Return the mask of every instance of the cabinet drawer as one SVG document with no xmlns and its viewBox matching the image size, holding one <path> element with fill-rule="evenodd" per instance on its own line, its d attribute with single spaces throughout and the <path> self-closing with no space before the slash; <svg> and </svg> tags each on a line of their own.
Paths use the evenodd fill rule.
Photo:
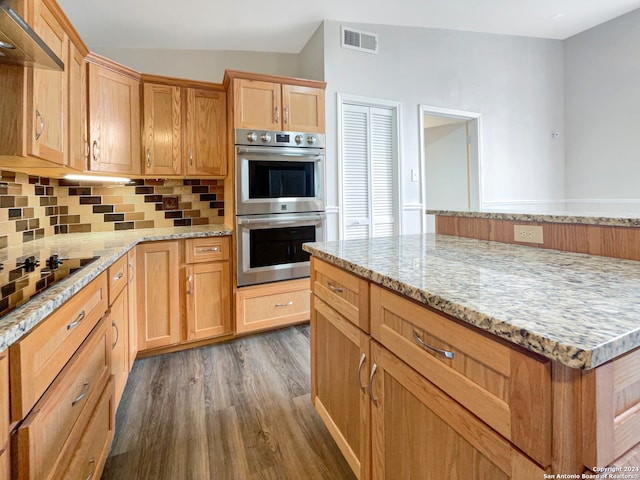
<svg viewBox="0 0 640 480">
<path fill-rule="evenodd" d="M 85 409 L 93 410 L 97 397 L 102 391 L 110 376 L 110 356 L 111 346 L 110 325 L 105 317 L 56 379 L 18 429 L 17 438 L 17 454 L 19 469 L 19 478 L 36 478 L 40 479 L 51 478 L 54 471 L 60 471 L 60 463 L 67 461 L 77 442 L 69 436 L 77 423 L 82 424 L 80 417 Z"/>
<path fill-rule="evenodd" d="M 114 433 L 114 415 L 115 409 L 113 380 L 111 380 L 106 387 L 87 425 L 83 435 L 74 453 L 70 463 L 62 478 L 69 479 L 99 479 L 110 448 Z"/>
<path fill-rule="evenodd" d="M 11 418 L 13 422 L 24 418 L 76 351 L 107 310 L 107 276 L 102 274 L 44 320 L 31 332 L 18 342 L 10 346 Z"/>
<path fill-rule="evenodd" d="M 190 239 L 186 239 L 186 263 L 195 263 L 225 260 L 229 259 L 229 237 L 214 237 Z"/>
<path fill-rule="evenodd" d="M 310 301 L 309 278 L 243 288 L 237 290 L 236 297 L 236 333 L 242 333 L 276 327 L 309 320 L 310 314 Z"/>
<path fill-rule="evenodd" d="M 112 305 L 117 297 L 127 284 L 128 280 L 128 273 L 127 256 L 124 255 L 108 268 L 107 274 L 108 278 L 109 305 Z"/>
<path fill-rule="evenodd" d="M 551 461 L 551 362 L 529 354 L 519 349 L 513 348 L 474 329 L 461 325 L 456 321 L 380 287 L 371 285 L 371 335 L 392 352 L 514 444 L 543 466 L 548 466 Z"/>
<path fill-rule="evenodd" d="M 9 419 L 10 415 L 9 408 L 9 370 L 8 351 L 6 350 L 0 353 L 0 452 L 7 446 L 9 438 Z"/>
<path fill-rule="evenodd" d="M 324 301 L 350 321 L 366 332 L 370 332 L 369 317 L 369 286 L 367 281 L 334 266 L 311 257 L 313 275 L 311 279 L 311 287 L 314 294 Z"/>
</svg>

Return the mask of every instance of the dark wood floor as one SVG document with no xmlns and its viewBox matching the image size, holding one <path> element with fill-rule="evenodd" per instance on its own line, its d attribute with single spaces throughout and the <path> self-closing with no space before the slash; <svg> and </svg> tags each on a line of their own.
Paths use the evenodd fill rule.
<svg viewBox="0 0 640 480">
<path fill-rule="evenodd" d="M 137 360 L 132 370 L 117 413 L 115 437 L 102 479 L 150 480 L 265 479 L 273 480 L 328 479 L 355 479 L 353 474 L 310 403 L 309 346 L 309 326 L 298 326 L 210 346 Z"/>
</svg>

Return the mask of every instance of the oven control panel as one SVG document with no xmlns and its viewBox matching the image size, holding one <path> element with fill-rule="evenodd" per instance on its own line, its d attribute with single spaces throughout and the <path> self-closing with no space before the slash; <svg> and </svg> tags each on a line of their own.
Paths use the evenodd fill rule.
<svg viewBox="0 0 640 480">
<path fill-rule="evenodd" d="M 325 134 L 298 132 L 264 131 L 241 129 L 236 129 L 235 134 L 235 145 L 255 145 L 306 148 L 312 147 L 315 148 L 324 148 L 325 144 Z"/>
</svg>

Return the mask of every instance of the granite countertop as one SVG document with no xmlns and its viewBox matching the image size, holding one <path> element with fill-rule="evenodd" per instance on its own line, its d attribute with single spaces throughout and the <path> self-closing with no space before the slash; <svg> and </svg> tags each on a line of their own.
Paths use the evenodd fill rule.
<svg viewBox="0 0 640 480">
<path fill-rule="evenodd" d="M 486 211 L 464 211 L 442 210 L 426 210 L 426 213 L 432 215 L 456 217 L 469 218 L 477 218 L 512 221 L 526 221 L 577 224 L 608 226 L 633 227 L 640 228 L 640 216 L 633 216 L 628 214 L 600 213 L 592 213 L 565 211 L 557 211 L 545 213 L 524 213 L 508 212 Z"/>
<path fill-rule="evenodd" d="M 522 347 L 573 368 L 591 369 L 640 346 L 640 262 L 579 254 L 442 235 L 426 234 L 307 244 L 303 248 L 316 257 L 338 266 Z"/>
<path fill-rule="evenodd" d="M 53 254 L 57 254 L 62 258 L 83 258 L 96 256 L 100 258 L 66 278 L 58 282 L 21 306 L 0 318 L 0 352 L 17 341 L 57 308 L 110 266 L 124 254 L 140 242 L 232 235 L 232 229 L 227 226 L 215 224 L 202 226 L 158 228 L 112 232 L 79 233 L 54 236 L 5 249 L 0 255 L 0 260 L 5 266 L 14 264 L 17 258 L 34 255 L 42 260 Z"/>
</svg>

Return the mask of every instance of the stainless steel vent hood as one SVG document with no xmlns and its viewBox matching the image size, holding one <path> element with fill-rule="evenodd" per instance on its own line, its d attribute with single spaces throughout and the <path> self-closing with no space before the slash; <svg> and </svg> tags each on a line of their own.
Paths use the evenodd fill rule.
<svg viewBox="0 0 640 480">
<path fill-rule="evenodd" d="M 20 16 L 12 7 L 10 0 L 0 0 L 0 63 L 6 63 L 64 71 L 64 65 L 61 60 Z"/>
</svg>

